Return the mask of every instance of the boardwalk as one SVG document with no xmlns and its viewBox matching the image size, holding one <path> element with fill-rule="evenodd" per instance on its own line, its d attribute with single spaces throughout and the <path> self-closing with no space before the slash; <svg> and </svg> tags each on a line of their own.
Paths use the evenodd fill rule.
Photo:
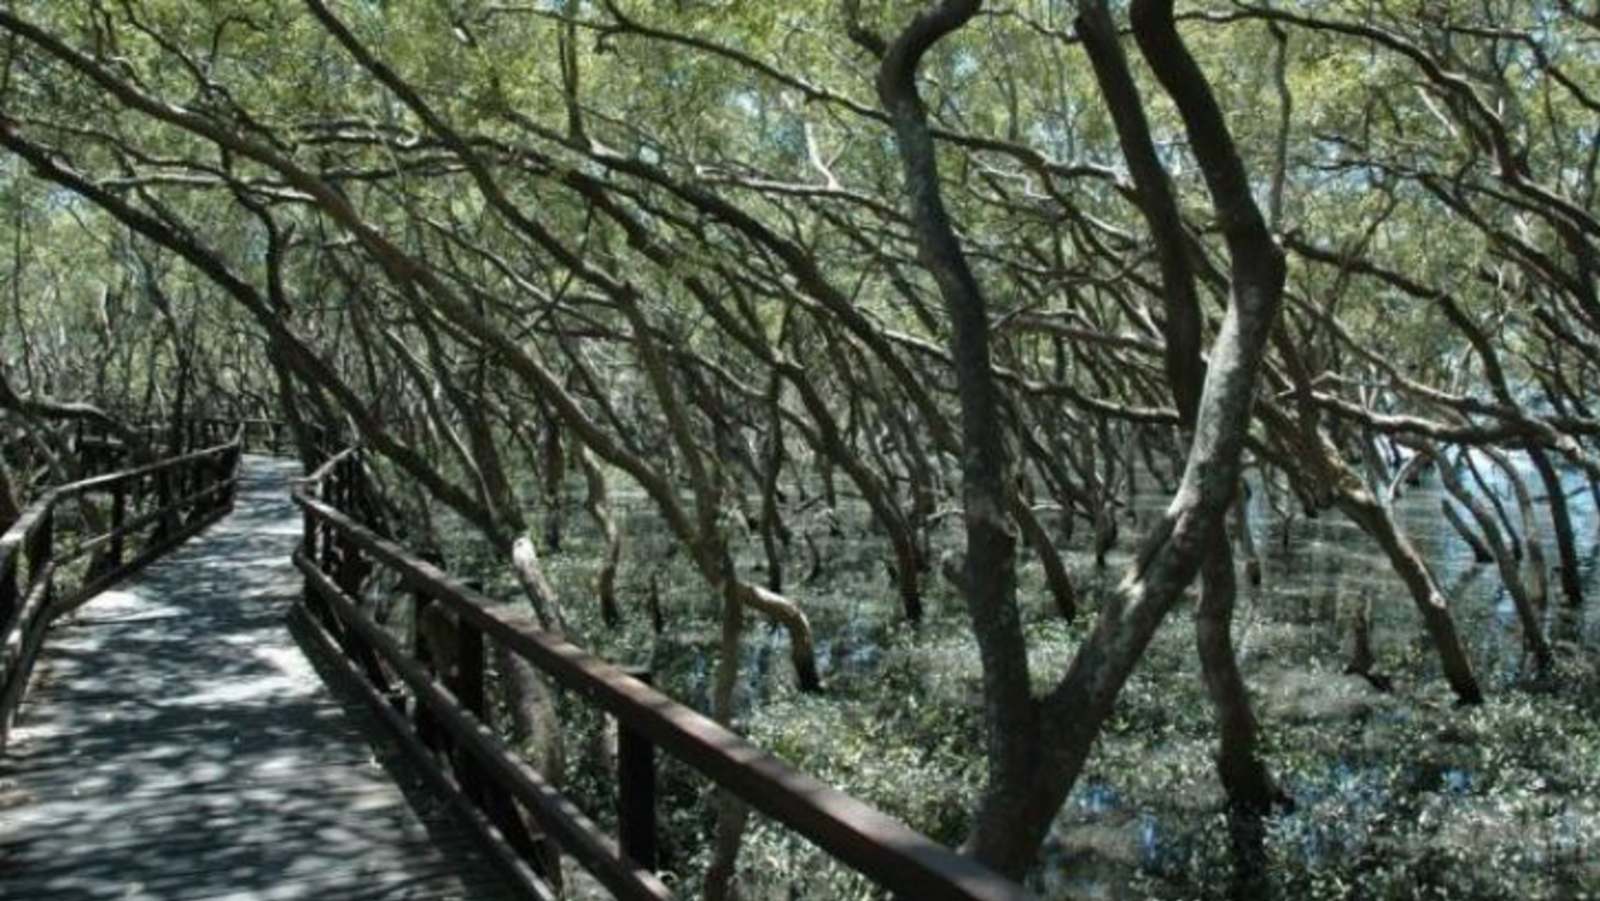
<svg viewBox="0 0 1600 901">
<path fill-rule="evenodd" d="M 289 562 L 300 523 L 286 496 L 290 471 L 282 462 L 247 457 L 236 512 L 178 551 L 80 610 L 76 620 L 54 631 L 9 755 L 0 759 L 0 899 L 22 901 L 69 899 L 493 899 L 514 897 L 455 822 L 423 793 L 395 756 L 368 741 L 375 732 L 359 709 L 332 696 L 285 627 L 284 614 L 302 584 Z"/>
</svg>

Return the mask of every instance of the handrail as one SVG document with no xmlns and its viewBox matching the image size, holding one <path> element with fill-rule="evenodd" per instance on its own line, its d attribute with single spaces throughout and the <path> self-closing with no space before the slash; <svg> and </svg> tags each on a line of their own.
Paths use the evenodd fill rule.
<svg viewBox="0 0 1600 901">
<path fill-rule="evenodd" d="M 448 674 L 444 684 L 362 609 L 361 584 L 375 563 L 397 574 L 420 610 L 426 603 L 441 603 L 453 616 L 461 638 L 480 657 L 486 639 L 532 665 L 548 678 L 616 718 L 622 738 L 662 750 L 806 838 L 884 888 L 906 898 L 1011 901 L 1028 897 L 1020 886 L 920 834 L 890 816 L 790 766 L 717 723 L 606 662 L 523 619 L 492 608 L 494 602 L 313 494 L 319 490 L 347 501 L 359 494 L 360 452 L 351 450 L 330 461 L 291 491 L 305 518 L 305 539 L 294 560 L 308 580 L 303 615 L 353 662 L 348 672 L 366 682 L 370 699 L 396 698 L 387 681 L 391 672 L 412 689 L 412 732 L 425 743 L 442 727 L 473 761 L 472 779 L 487 779 L 523 806 L 534 821 L 620 898 L 669 898 L 653 875 L 654 809 L 631 812 L 650 818 L 647 824 L 628 823 L 630 801 L 622 798 L 622 848 L 602 834 L 491 733 L 481 712 L 455 694 Z M 642 831 L 649 862 L 636 853 Z M 503 831 L 507 818 L 489 816 Z M 405 722 L 390 709 L 388 720 Z"/>
<path fill-rule="evenodd" d="M 297 486 L 303 486 L 314 485 L 328 480 L 339 466 L 352 459 L 359 457 L 362 452 L 361 446 L 352 446 L 332 455 L 320 465 L 317 469 L 307 476 L 293 479 L 292 482 Z"/>
<path fill-rule="evenodd" d="M 295 443 L 290 424 L 284 420 L 260 417 L 191 416 L 177 419 L 180 439 L 178 450 L 222 443 L 232 436 L 239 438 L 243 452 L 282 455 L 293 450 Z M 112 433 L 93 422 L 81 420 L 77 423 L 76 448 L 80 463 L 87 472 L 117 466 L 128 448 Z M 161 437 L 170 433 L 174 425 L 172 420 L 134 420 L 130 427 L 133 433 L 150 437 L 158 447 Z M 326 447 L 337 432 L 315 423 L 307 423 L 318 447 Z"/>
<path fill-rule="evenodd" d="M 243 437 L 242 428 L 226 443 L 155 462 L 58 486 L 34 500 L 0 538 L 0 754 L 5 750 L 16 711 L 24 699 L 32 670 L 48 629 L 56 619 L 161 556 L 232 509 Z M 56 509 L 74 499 L 82 506 L 91 494 L 112 494 L 111 522 L 108 530 L 80 538 L 69 548 L 57 549 Z M 57 575 L 67 564 L 100 547 L 106 548 L 91 564 L 76 587 L 57 599 Z M 129 539 L 150 526 L 154 527 L 132 559 L 123 560 Z"/>
<path fill-rule="evenodd" d="M 242 444 L 237 437 L 229 442 L 111 473 L 89 477 L 49 490 L 62 497 L 73 496 L 114 487 L 160 471 L 173 469 L 195 461 L 212 457 L 223 451 Z"/>
</svg>

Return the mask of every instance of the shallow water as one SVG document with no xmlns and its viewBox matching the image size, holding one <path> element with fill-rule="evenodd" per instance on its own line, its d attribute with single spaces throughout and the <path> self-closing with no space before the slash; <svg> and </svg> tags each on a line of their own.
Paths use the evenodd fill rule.
<svg viewBox="0 0 1600 901">
<path fill-rule="evenodd" d="M 1242 666 L 1255 691 L 1258 713 L 1266 715 L 1262 680 L 1295 670 L 1284 658 L 1285 647 L 1331 656 L 1343 652 L 1352 605 L 1372 600 L 1372 639 L 1380 667 L 1397 679 L 1394 696 L 1360 699 L 1347 731 L 1362 738 L 1361 754 L 1335 754 L 1282 780 L 1297 806 L 1294 812 L 1273 819 L 1280 861 L 1286 851 L 1309 873 L 1346 865 L 1346 855 L 1369 853 L 1396 812 L 1432 804 L 1454 815 L 1494 789 L 1473 767 L 1428 760 L 1396 761 L 1374 751 L 1390 736 L 1433 727 L 1437 717 L 1418 711 L 1417 703 L 1444 706 L 1437 659 L 1422 630 L 1409 595 L 1377 545 L 1337 511 L 1294 521 L 1286 544 L 1259 491 L 1252 498 L 1253 533 L 1265 567 L 1264 585 L 1252 589 L 1242 584 L 1235 636 Z M 1088 781 L 1076 787 L 1061 818 L 1036 883 L 1051 898 L 1116 898 L 1140 896 L 1127 888 L 1132 873 L 1158 878 L 1193 863 L 1197 836 L 1217 827 L 1188 812 L 1121 796 L 1114 785 Z M 1395 505 L 1396 516 L 1446 592 L 1479 679 L 1490 696 L 1518 691 L 1530 668 L 1515 610 L 1494 563 L 1482 564 L 1438 510 L 1445 493 L 1430 472 L 1420 486 L 1408 488 Z M 1549 573 L 1549 627 L 1560 653 L 1593 656 L 1600 645 L 1600 618 L 1592 614 L 1600 589 L 1600 524 L 1586 482 L 1577 471 L 1563 473 L 1578 549 L 1587 610 L 1567 610 L 1555 572 Z M 1537 866 L 1600 853 L 1600 823 L 1588 809 L 1560 810 L 1541 821 L 1542 839 L 1529 842 L 1524 863 Z M 1547 565 L 1556 566 L 1559 558 L 1537 474 L 1524 465 L 1522 473 L 1535 497 Z M 1135 837 L 1107 855 L 1094 847 L 1107 824 Z M 1139 498 L 1133 511 L 1144 522 L 1159 514 L 1167 499 L 1152 493 Z M 1457 837 L 1466 851 L 1506 839 L 1478 832 Z M 1490 479 L 1518 526 L 1515 502 L 1507 483 Z M 1128 556 L 1124 548 L 1101 578 L 1114 581 Z M 1553 886 L 1556 897 L 1570 890 Z M 1468 860 L 1463 867 L 1489 865 Z"/>
<path fill-rule="evenodd" d="M 1256 489 L 1250 518 L 1266 574 L 1262 587 L 1241 586 L 1234 641 L 1266 732 L 1289 738 L 1289 759 L 1268 758 L 1299 806 L 1268 826 L 1273 865 L 1311 874 L 1352 872 L 1351 858 L 1412 853 L 1390 845 L 1418 841 L 1403 819 L 1432 817 L 1471 824 L 1430 831 L 1428 840 L 1489 847 L 1493 833 L 1519 827 L 1494 809 L 1506 778 L 1501 769 L 1481 769 L 1469 743 L 1450 737 L 1450 700 L 1409 596 L 1374 542 L 1336 511 L 1292 519 L 1287 540 Z M 1213 894 L 1227 867 L 1215 861 L 1222 794 L 1209 770 L 1211 734 L 1202 695 L 1195 690 L 1186 610 L 1180 609 L 1162 631 L 1123 702 L 1133 723 L 1179 721 L 1169 745 L 1149 745 L 1143 725 L 1109 731 L 1057 822 L 1032 884 L 1051 898 L 1129 898 L 1155 894 Z M 885 566 L 886 550 L 857 503 L 842 512 L 846 535 L 838 537 L 800 516 L 789 524 L 797 532 L 786 563 L 786 589 L 806 608 L 816 630 L 817 667 L 837 704 L 868 704 L 883 693 L 908 690 L 889 672 L 911 660 L 919 675 L 912 688 L 938 703 L 976 705 L 976 666 L 954 593 L 931 572 L 925 583 L 932 626 L 908 637 Z M 657 575 L 670 624 L 663 636 L 592 629 L 583 639 L 621 662 L 650 665 L 660 686 L 697 709 L 708 707 L 719 607 L 684 561 L 644 499 L 622 497 L 615 509 L 628 541 L 622 578 L 623 602 L 637 622 L 651 572 Z M 1396 516 L 1445 589 L 1480 680 L 1490 697 L 1518 697 L 1525 661 L 1516 615 L 1493 564 L 1480 564 L 1438 510 L 1444 492 L 1430 473 L 1396 503 Z M 742 719 L 758 722 L 769 706 L 778 718 L 794 715 L 787 635 L 753 619 L 744 643 L 738 701 Z M 1099 570 L 1086 548 L 1067 548 L 1068 567 L 1088 604 L 1119 580 L 1141 529 L 1157 517 L 1169 497 L 1149 490 L 1124 513 L 1123 541 Z M 1538 819 L 1541 840 L 1527 852 L 1532 865 L 1600 850 L 1600 813 L 1578 803 Z M 593 559 L 592 528 L 584 516 L 567 517 L 567 553 L 548 555 L 546 564 L 570 608 L 585 598 Z M 1590 612 L 1600 601 L 1600 523 L 1582 476 L 1565 472 Z M 1372 638 L 1380 669 L 1394 678 L 1395 692 L 1381 696 L 1356 677 L 1341 677 L 1351 609 L 1371 599 Z M 1550 575 L 1552 635 L 1592 656 L 1600 644 L 1600 616 L 1566 617 L 1558 581 Z M 1052 620 L 1034 562 L 1024 553 L 1021 586 L 1031 622 Z M 828 566 L 821 580 L 804 583 L 810 560 L 798 532 L 811 528 Z M 758 574 L 763 561 L 758 535 L 739 541 L 741 568 Z M 1071 644 L 1057 641 L 1034 666 L 1042 675 L 1060 671 Z M 1553 567 L 1558 556 L 1547 519 L 1540 524 L 1546 560 Z M 1514 521 L 1518 516 L 1508 486 L 1492 480 Z M 1543 496 L 1538 477 L 1525 466 L 1524 477 L 1537 500 Z M 1129 774 L 1141 769 L 1177 774 L 1167 781 Z M 953 520 L 935 544 L 956 545 Z M 1487 856 L 1461 866 L 1492 867 Z M 859 792 L 844 772 L 839 787 Z"/>
</svg>

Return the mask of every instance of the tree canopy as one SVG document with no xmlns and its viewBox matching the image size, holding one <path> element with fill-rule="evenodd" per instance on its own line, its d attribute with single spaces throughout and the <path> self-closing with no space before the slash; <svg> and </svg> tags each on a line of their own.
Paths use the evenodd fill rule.
<svg viewBox="0 0 1600 901">
<path fill-rule="evenodd" d="M 1261 578 L 1250 513 L 1286 522 L 1338 510 L 1391 562 L 1454 698 L 1475 705 L 1485 697 L 1444 587 L 1393 510 L 1402 483 L 1424 465 L 1445 471 L 1449 512 L 1494 555 L 1539 672 L 1556 665 L 1545 595 L 1581 606 L 1580 547 L 1568 505 L 1600 502 L 1600 291 L 1600 9 L 1584 0 L 1077 0 L 677 0 L 227 0 L 14 0 L 0 7 L 0 275 L 6 455 L 5 507 L 63 474 L 61 425 L 221 414 L 286 418 L 311 462 L 328 432 L 365 444 L 383 460 L 408 540 L 448 557 L 436 518 L 462 523 L 523 585 L 548 629 L 583 598 L 552 596 L 539 556 L 560 550 L 565 473 L 583 474 L 587 509 L 606 535 L 595 588 L 613 625 L 624 542 L 606 485 L 642 495 L 718 606 L 720 653 L 709 707 L 733 720 L 746 615 L 783 628 L 800 688 L 821 690 L 805 582 L 784 566 L 803 511 L 859 498 L 891 575 L 885 602 L 915 625 L 948 575 L 981 658 L 985 778 L 962 847 L 1005 874 L 1025 874 L 1149 642 L 1196 583 L 1200 666 L 1217 716 L 1219 776 L 1240 816 L 1263 817 L 1290 801 L 1271 774 L 1232 641 L 1236 561 Z M 1084 628 L 1068 661 L 1040 661 L 1024 625 L 1041 609 Z M 1078 552 L 1103 558 L 1120 541 L 1135 550 L 1119 585 L 1085 592 Z M 724 804 L 709 885 L 729 878 L 745 812 Z M 1520 511 L 1508 511 L 1474 466 L 1516 483 Z M 1154 486 L 1166 498 L 1159 514 L 1131 520 L 1133 496 Z M 1525 563 L 1549 521 L 1551 566 Z"/>
</svg>

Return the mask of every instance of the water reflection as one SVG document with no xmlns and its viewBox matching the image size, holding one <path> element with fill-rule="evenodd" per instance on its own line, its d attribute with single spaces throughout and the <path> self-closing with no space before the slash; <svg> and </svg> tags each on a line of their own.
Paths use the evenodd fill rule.
<svg viewBox="0 0 1600 901">
<path fill-rule="evenodd" d="M 1275 854 L 1293 853 L 1307 872 L 1372 853 L 1412 824 L 1396 826 L 1396 814 L 1436 818 L 1442 825 L 1433 841 L 1464 856 L 1464 868 L 1494 869 L 1481 850 L 1517 840 L 1516 824 L 1508 824 L 1474 767 L 1448 761 L 1473 754 L 1450 752 L 1450 744 L 1465 740 L 1442 729 L 1440 759 L 1393 760 L 1384 744 L 1421 726 L 1416 709 L 1443 678 L 1409 595 L 1375 542 L 1336 511 L 1292 521 L 1287 542 L 1261 491 L 1252 496 L 1253 537 L 1264 558 L 1267 579 L 1259 588 L 1243 588 L 1237 631 L 1241 660 L 1264 716 L 1283 715 L 1270 701 L 1293 689 L 1296 654 L 1330 656 L 1346 640 L 1353 606 L 1371 602 L 1373 646 L 1379 660 L 1404 680 L 1394 701 L 1335 708 L 1330 697 L 1319 709 L 1296 697 L 1287 708 L 1318 721 L 1317 711 L 1334 710 L 1332 721 L 1348 719 L 1353 753 L 1333 755 L 1288 781 L 1298 809 L 1269 823 Z M 1097 781 L 1078 788 L 1059 822 L 1038 886 L 1050 898 L 1138 897 L 1126 888 L 1131 874 L 1187 876 L 1177 884 L 1192 884 L 1211 862 L 1199 860 L 1193 838 L 1217 824 L 1175 809 L 1139 809 L 1137 801 L 1123 801 L 1116 787 Z M 1491 694 L 1524 690 L 1532 667 L 1512 600 L 1493 564 L 1483 564 L 1439 511 L 1446 494 L 1432 476 L 1405 491 L 1393 507 L 1397 520 L 1443 586 L 1479 678 Z M 1559 806 L 1535 824 L 1523 866 L 1540 867 L 1593 850 L 1598 823 L 1591 805 L 1567 809 L 1567 801 L 1554 794 Z M 1589 605 L 1600 588 L 1596 562 L 1600 554 L 1600 518 L 1581 472 L 1562 472 L 1581 561 L 1579 571 Z M 1593 653 L 1600 644 L 1595 618 L 1567 606 L 1553 570 L 1546 610 L 1549 634 L 1562 654 Z M 1114 843 L 1084 854 L 1084 834 L 1137 822 L 1138 859 L 1119 858 Z M 1535 490 L 1537 536 L 1551 570 L 1559 561 L 1546 499 Z M 1520 531 L 1512 488 L 1497 468 L 1479 461 L 1486 483 L 1501 495 Z M 1166 496 L 1140 496 L 1133 507 L 1143 523 L 1165 508 Z M 1529 488 L 1541 484 L 1525 458 L 1516 463 Z M 1125 549 L 1103 578 L 1115 580 L 1127 558 Z M 1307 678 L 1324 686 L 1337 681 L 1308 670 Z"/>
<path fill-rule="evenodd" d="M 1259 487 L 1252 494 L 1250 519 L 1266 572 L 1261 587 L 1242 586 L 1235 634 L 1241 663 L 1269 725 L 1304 724 L 1334 736 L 1310 763 L 1300 762 L 1284 782 L 1298 803 L 1295 813 L 1272 819 L 1263 838 L 1277 854 L 1291 854 L 1309 871 L 1393 840 L 1397 816 L 1441 819 L 1444 839 L 1468 846 L 1506 825 L 1492 817 L 1484 777 L 1453 750 L 1431 759 L 1393 760 L 1388 747 L 1395 737 L 1438 728 L 1436 711 L 1449 709 L 1451 698 L 1409 595 L 1375 542 L 1337 511 L 1279 522 Z M 1204 858 L 1227 845 L 1220 790 L 1207 769 L 1154 802 L 1134 787 L 1091 775 L 1075 788 L 1046 847 L 1037 886 L 1048 898 L 1141 898 L 1131 874 L 1174 879 L 1177 884 L 1227 884 L 1231 864 Z M 798 536 L 787 565 L 793 590 L 815 625 L 818 670 L 843 703 L 885 692 L 909 670 L 927 699 L 946 704 L 976 703 L 972 659 L 936 638 L 906 637 L 884 565 L 885 549 L 863 509 L 850 509 L 842 537 L 814 530 L 827 573 L 817 582 L 798 586 L 808 552 Z M 1445 493 L 1432 473 L 1398 497 L 1395 518 L 1443 585 L 1478 677 L 1491 697 L 1519 691 L 1528 666 L 1514 606 L 1493 564 L 1481 564 L 1439 511 Z M 716 651 L 716 603 L 673 548 L 652 507 L 641 498 L 619 499 L 616 512 L 629 541 L 623 577 L 624 594 L 640 598 L 654 571 L 678 614 L 661 636 L 602 651 L 655 668 L 658 683 L 692 706 L 707 707 Z M 786 633 L 752 619 L 745 638 L 737 703 L 743 717 L 784 696 L 791 680 Z M 1374 654 L 1394 679 L 1394 694 L 1383 695 L 1358 677 L 1337 677 L 1353 609 L 1370 602 Z M 1596 604 L 1600 522 L 1581 473 L 1562 473 L 1582 562 L 1579 574 Z M 1541 860 L 1595 845 L 1600 816 L 1591 806 L 1553 812 L 1541 825 Z M 585 597 L 594 557 L 584 553 L 589 524 L 576 518 L 568 522 L 567 553 L 548 559 L 552 577 L 573 604 Z M 1087 547 L 1067 548 L 1067 562 L 1086 598 L 1117 583 L 1138 533 L 1124 527 L 1124 540 L 1100 571 Z M 1595 617 L 1566 609 L 1552 573 L 1549 629 L 1560 654 L 1600 646 Z M 1549 566 L 1559 560 L 1536 472 L 1521 458 L 1516 463 L 1535 497 L 1540 540 Z M 934 619 L 962 622 L 959 603 L 932 572 L 926 586 Z M 1480 460 L 1479 470 L 1521 528 L 1511 487 L 1497 468 Z M 1185 657 L 1178 677 L 1193 678 L 1186 614 L 1178 614 L 1165 628 Z M 1169 503 L 1166 494 L 1139 495 L 1126 515 L 1146 525 Z M 1034 564 L 1025 554 L 1024 585 L 1037 618 L 1049 618 Z M 1206 762 L 1212 737 L 1154 752 Z M 758 540 L 742 544 L 740 567 L 755 574 L 763 561 Z M 958 545 L 953 517 L 935 544 Z M 1441 733 L 1436 742 L 1447 749 L 1463 747 L 1463 738 Z M 617 639 L 613 633 L 595 633 L 595 643 Z"/>
</svg>

